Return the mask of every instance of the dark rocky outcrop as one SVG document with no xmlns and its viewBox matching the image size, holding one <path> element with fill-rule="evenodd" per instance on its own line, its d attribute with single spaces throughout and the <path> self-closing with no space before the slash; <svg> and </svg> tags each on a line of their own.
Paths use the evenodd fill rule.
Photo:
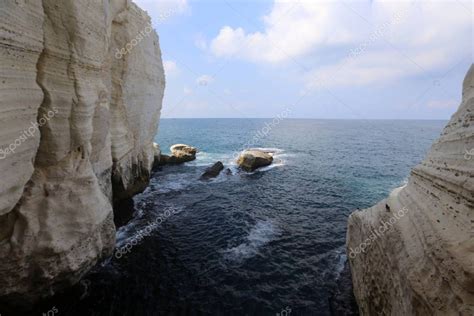
<svg viewBox="0 0 474 316">
<path fill-rule="evenodd" d="M 209 180 L 209 179 L 217 177 L 224 168 L 224 164 L 223 166 L 222 162 L 219 161 L 212 165 L 211 167 L 207 168 L 203 174 L 200 178 L 202 180 Z"/>
</svg>

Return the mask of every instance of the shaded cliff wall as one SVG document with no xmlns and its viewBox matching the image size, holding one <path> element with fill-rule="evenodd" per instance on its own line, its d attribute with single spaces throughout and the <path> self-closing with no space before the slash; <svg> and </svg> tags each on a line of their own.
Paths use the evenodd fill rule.
<svg viewBox="0 0 474 316">
<path fill-rule="evenodd" d="M 161 55 L 157 36 L 150 26 L 150 20 L 146 13 L 128 0 L 41 0 L 0 0 L 0 169 L 2 173 L 0 194 L 0 296 L 34 300 L 75 282 L 102 257 L 111 253 L 115 243 L 115 228 L 113 222 L 112 200 L 130 197 L 144 189 L 148 183 L 154 152 L 152 140 L 157 130 L 165 84 Z M 124 47 L 130 48 L 124 54 L 116 54 Z"/>
<path fill-rule="evenodd" d="M 407 185 L 392 192 L 388 198 L 370 209 L 354 212 L 349 218 L 347 238 L 347 246 L 354 284 L 354 292 L 362 315 L 474 315 L 474 110 L 474 66 L 470 67 L 463 84 L 462 103 L 432 147 L 424 161 L 413 169 Z"/>
</svg>

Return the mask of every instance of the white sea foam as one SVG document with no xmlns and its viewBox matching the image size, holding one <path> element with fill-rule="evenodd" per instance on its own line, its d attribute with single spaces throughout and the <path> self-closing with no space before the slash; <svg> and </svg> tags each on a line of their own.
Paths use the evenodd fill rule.
<svg viewBox="0 0 474 316">
<path fill-rule="evenodd" d="M 253 150 L 262 151 L 271 154 L 276 154 L 281 153 L 285 150 L 282 149 L 269 147 L 254 147 L 256 148 L 251 148 L 248 150 Z"/>
<path fill-rule="evenodd" d="M 208 166 L 213 164 L 219 161 L 223 162 L 228 160 L 230 156 L 229 154 L 217 153 L 212 153 L 201 151 L 196 154 L 196 160 L 191 161 L 186 163 L 187 165 L 200 167 L 201 166 Z"/>
<path fill-rule="evenodd" d="M 224 257 L 226 260 L 234 262 L 240 262 L 246 259 L 250 258 L 254 256 L 258 253 L 260 249 L 271 241 L 277 238 L 280 233 L 279 229 L 269 220 L 259 220 L 255 225 L 250 231 L 247 237 L 245 242 L 235 247 L 230 248 L 223 251 Z"/>
<path fill-rule="evenodd" d="M 172 206 L 162 206 L 158 209 L 156 206 L 153 210 L 149 210 L 156 216 L 149 217 L 147 213 L 142 211 L 141 209 L 138 210 L 128 224 L 119 228 L 116 233 L 116 247 L 119 248 L 137 237 L 141 233 L 139 232 L 143 230 L 149 226 L 153 228 L 152 230 L 160 229 L 161 223 L 165 222 L 168 218 L 176 214 L 183 212 L 186 209 L 182 206 L 178 206 L 174 205 Z M 156 225 L 151 225 L 154 223 Z"/>
<path fill-rule="evenodd" d="M 338 261 L 337 261 L 335 270 L 336 276 L 336 278 L 340 278 L 339 277 L 344 268 L 345 264 L 347 260 L 347 256 L 345 253 L 345 247 L 343 246 L 337 250 L 336 257 Z"/>
<path fill-rule="evenodd" d="M 156 176 L 151 179 L 151 184 L 144 193 L 140 195 L 140 197 L 145 196 L 145 200 L 146 198 L 145 193 L 152 191 L 162 194 L 174 191 L 181 191 L 187 188 L 191 185 L 197 181 L 197 174 L 187 173 L 170 173 L 168 174 L 157 177 Z"/>
<path fill-rule="evenodd" d="M 179 191 L 183 190 L 188 187 L 191 183 L 190 179 L 186 177 L 174 175 L 174 178 L 173 175 L 165 177 L 159 185 L 157 185 L 156 191 L 159 193 L 167 193 L 173 191 Z"/>
</svg>

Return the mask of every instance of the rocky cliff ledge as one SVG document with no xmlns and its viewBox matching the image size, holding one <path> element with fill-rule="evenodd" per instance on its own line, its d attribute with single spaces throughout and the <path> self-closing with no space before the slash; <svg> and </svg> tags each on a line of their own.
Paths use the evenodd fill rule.
<svg viewBox="0 0 474 316">
<path fill-rule="evenodd" d="M 150 19 L 145 12 L 128 0 L 0 0 L 0 169 L 2 173 L 0 187 L 0 296 L 9 299 L 34 300 L 52 293 L 75 282 L 102 257 L 111 253 L 115 243 L 115 228 L 113 222 L 112 201 L 130 197 L 145 188 L 148 183 L 154 152 L 152 140 L 157 129 L 165 83 L 158 37 L 150 25 Z"/>
<path fill-rule="evenodd" d="M 369 209 L 353 213 L 349 219 L 347 241 L 347 246 L 353 279 L 355 295 L 362 315 L 474 315 L 474 124 L 474 66 L 471 67 L 463 83 L 462 104 L 443 131 L 441 137 L 432 147 L 426 159 L 418 166 L 413 169 L 407 185 L 392 192 L 388 199 Z"/>
</svg>

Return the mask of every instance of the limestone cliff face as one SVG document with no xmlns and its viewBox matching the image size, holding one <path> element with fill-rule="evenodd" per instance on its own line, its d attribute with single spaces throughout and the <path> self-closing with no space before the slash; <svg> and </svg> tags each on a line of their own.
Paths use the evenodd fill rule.
<svg viewBox="0 0 474 316">
<path fill-rule="evenodd" d="M 392 192 L 388 199 L 369 209 L 353 213 L 349 218 L 347 244 L 353 279 L 355 295 L 362 315 L 474 315 L 474 110 L 474 66 L 471 67 L 463 83 L 462 103 L 423 162 L 413 169 L 407 185 Z"/>
<path fill-rule="evenodd" d="M 112 252 L 115 242 L 112 201 L 133 196 L 147 185 L 153 162 L 154 149 L 152 141 L 157 129 L 165 85 L 161 54 L 156 33 L 151 29 L 149 16 L 128 0 L 0 0 L 0 168 L 2 175 L 0 191 L 0 296 L 34 300 L 75 282 L 102 257 Z"/>
</svg>

